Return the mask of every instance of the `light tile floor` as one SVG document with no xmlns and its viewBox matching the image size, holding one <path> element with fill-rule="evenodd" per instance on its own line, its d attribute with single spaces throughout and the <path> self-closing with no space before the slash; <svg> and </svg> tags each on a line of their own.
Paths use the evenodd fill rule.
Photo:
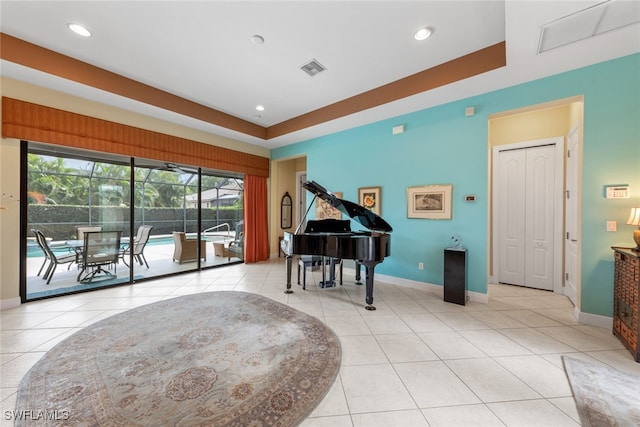
<svg viewBox="0 0 640 427">
<path fill-rule="evenodd" d="M 345 275 L 345 285 L 323 290 L 312 284 L 320 279 L 319 271 L 307 276 L 307 292 L 293 283 L 294 294 L 284 295 L 285 272 L 282 259 L 250 265 L 239 265 L 99 291 L 34 302 L 0 312 L 0 396 L 2 415 L 0 425 L 12 425 L 3 412 L 14 408 L 17 388 L 23 375 L 50 348 L 82 327 L 122 311 L 160 300 L 193 293 L 228 290 L 254 292 L 287 304 L 321 319 L 339 335 L 343 353 L 340 374 L 325 398 L 303 423 L 303 427 L 447 426 L 579 426 L 579 421 L 569 385 L 562 367 L 561 355 L 569 355 L 640 374 L 640 366 L 610 331 L 578 324 L 573 317 L 573 305 L 564 297 L 543 291 L 504 285 L 489 285 L 489 304 L 471 302 L 463 306 L 443 302 L 441 296 L 429 291 L 377 282 L 374 291 L 376 311 L 364 311 L 364 288 Z"/>
</svg>

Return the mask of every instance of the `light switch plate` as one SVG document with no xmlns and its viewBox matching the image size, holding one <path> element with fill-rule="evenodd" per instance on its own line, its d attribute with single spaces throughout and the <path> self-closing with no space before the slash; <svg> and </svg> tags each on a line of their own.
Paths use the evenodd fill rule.
<svg viewBox="0 0 640 427">
<path fill-rule="evenodd" d="M 607 221 L 606 226 L 607 231 L 609 232 L 613 232 L 617 231 L 617 222 L 615 221 Z"/>
</svg>

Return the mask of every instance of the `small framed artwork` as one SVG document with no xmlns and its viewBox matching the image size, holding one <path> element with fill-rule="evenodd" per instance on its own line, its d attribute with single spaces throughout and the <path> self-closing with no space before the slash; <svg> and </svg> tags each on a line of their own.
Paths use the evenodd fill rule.
<svg viewBox="0 0 640 427">
<path fill-rule="evenodd" d="M 315 204 L 315 219 L 342 219 L 342 212 L 335 208 L 325 201 L 320 198 L 317 198 Z M 332 194 L 338 198 L 342 198 L 342 192 L 332 192 Z"/>
<path fill-rule="evenodd" d="M 452 185 L 448 184 L 434 185 L 411 187 L 407 188 L 407 206 L 408 218 L 435 219 L 450 219 L 451 215 Z"/>
<path fill-rule="evenodd" d="M 359 188 L 358 193 L 358 204 L 359 204 L 379 216 L 381 215 L 381 187 L 363 187 Z"/>
</svg>

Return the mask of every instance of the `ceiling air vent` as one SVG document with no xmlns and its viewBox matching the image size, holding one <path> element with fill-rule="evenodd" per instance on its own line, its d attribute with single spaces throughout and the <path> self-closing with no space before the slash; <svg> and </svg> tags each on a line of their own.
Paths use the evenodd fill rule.
<svg viewBox="0 0 640 427">
<path fill-rule="evenodd" d="M 316 60 L 314 59 L 313 59 L 301 67 L 300 68 L 306 73 L 310 76 L 314 76 L 327 69 Z"/>
<path fill-rule="evenodd" d="M 566 45 L 640 22 L 640 2 L 632 1 L 606 1 L 549 23 L 542 27 L 538 50 L 538 54 L 561 46 Z"/>
</svg>

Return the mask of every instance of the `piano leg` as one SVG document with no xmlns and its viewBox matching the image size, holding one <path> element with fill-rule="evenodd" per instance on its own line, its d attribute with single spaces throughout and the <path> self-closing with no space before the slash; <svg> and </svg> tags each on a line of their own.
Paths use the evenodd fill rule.
<svg viewBox="0 0 640 427">
<path fill-rule="evenodd" d="M 366 304 L 365 309 L 371 311 L 376 310 L 376 307 L 372 305 L 373 303 L 373 297 L 374 275 L 374 268 L 377 263 L 369 264 L 371 263 L 365 263 L 366 287 L 366 299 L 365 297 Z"/>
<path fill-rule="evenodd" d="M 322 280 L 319 285 L 320 285 L 321 288 L 323 288 L 327 285 L 326 276 L 326 257 L 323 256 L 322 259 Z"/>
<path fill-rule="evenodd" d="M 361 265 L 357 260 L 355 263 L 355 277 L 356 285 L 362 285 L 361 278 Z"/>
<path fill-rule="evenodd" d="M 286 267 L 286 274 L 287 278 L 286 283 L 286 287 L 285 294 L 289 294 L 294 292 L 291 289 L 291 278 L 292 260 L 292 256 L 290 255 L 286 255 L 285 261 Z"/>
</svg>

